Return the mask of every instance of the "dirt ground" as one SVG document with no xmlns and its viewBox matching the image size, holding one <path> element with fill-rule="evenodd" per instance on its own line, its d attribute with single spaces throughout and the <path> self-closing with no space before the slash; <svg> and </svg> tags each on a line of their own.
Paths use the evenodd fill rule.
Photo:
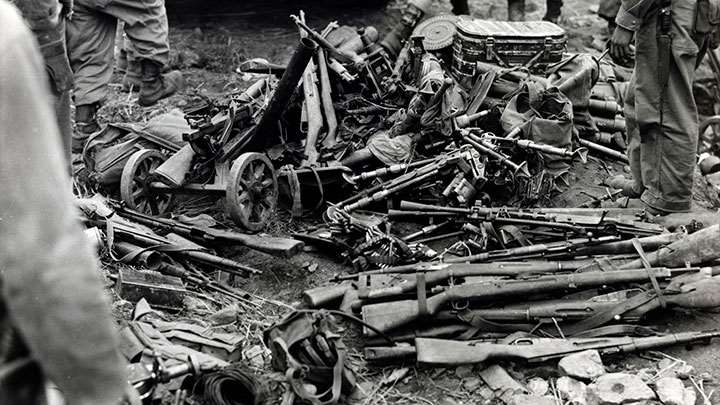
<svg viewBox="0 0 720 405">
<path fill-rule="evenodd" d="M 306 11 L 309 25 L 320 28 L 335 19 L 342 24 L 358 26 L 374 25 L 383 33 L 398 17 L 401 3 L 397 1 L 381 2 L 311 1 L 281 2 L 275 3 L 258 0 L 245 0 L 226 12 L 210 14 L 207 10 L 168 6 L 171 15 L 172 67 L 182 69 L 188 84 L 186 91 L 161 102 L 161 108 L 143 108 L 134 103 L 133 96 L 118 92 L 114 101 L 102 108 L 101 115 L 107 121 L 142 121 L 175 107 L 184 108 L 196 97 L 223 98 L 227 93 L 247 87 L 254 79 L 234 72 L 240 61 L 258 56 L 280 64 L 287 61 L 297 40 L 297 30 L 288 17 L 301 8 Z M 361 386 L 369 395 L 356 401 L 365 404 L 401 403 L 420 404 L 462 404 L 489 403 L 477 388 L 467 388 L 453 369 L 417 369 L 412 366 L 408 375 L 396 383 L 381 386 L 378 382 L 391 373 L 394 368 L 368 368 L 361 360 L 357 348 L 351 348 L 352 362 L 358 367 Z M 222 252 L 264 271 L 263 275 L 237 281 L 237 286 L 252 293 L 291 305 L 298 302 L 301 290 L 321 284 L 337 273 L 347 271 L 349 267 L 333 259 L 331 252 L 307 251 L 289 261 L 243 249 Z M 566 0 L 560 24 L 567 30 L 571 50 L 590 51 L 592 43 L 604 33 L 605 22 L 594 13 L 598 6 L 592 0 Z M 600 196 L 604 191 L 598 184 L 598 173 L 611 174 L 627 171 L 621 165 L 600 163 L 592 159 L 586 167 L 575 167 L 571 190 L 555 201 L 560 205 L 573 205 L 588 199 L 581 190 Z M 711 313 L 669 311 L 652 320 L 662 331 L 702 330 L 720 327 L 720 315 Z M 666 350 L 668 354 L 685 359 L 699 371 L 720 377 L 720 341 L 713 346 L 699 347 L 687 352 L 683 347 Z M 474 17 L 504 19 L 506 14 L 505 0 L 470 0 L 470 6 Z M 287 213 L 280 211 L 269 228 L 268 233 L 286 235 L 307 226 L 306 222 L 293 221 Z M 508 365 L 511 372 L 520 378 L 536 375 L 546 377 L 555 373 L 548 367 L 525 368 L 515 365 Z M 270 322 L 287 309 L 284 305 L 266 304 L 262 310 L 266 313 L 248 315 Z M 642 367 L 646 360 L 636 356 L 609 360 L 610 368 Z M 240 324 L 236 330 L 248 334 L 247 346 L 260 345 L 261 327 Z M 537 0 L 528 0 L 526 7 L 529 19 L 540 19 L 544 12 L 544 4 Z M 450 9 L 449 1 L 435 1 L 433 7 L 434 14 L 447 13 Z M 180 317 L 196 317 L 209 311 L 197 307 L 186 310 Z M 713 206 L 713 196 L 701 196 L 698 206 Z M 128 307 L 116 302 L 118 317 L 126 316 Z M 351 343 L 357 338 L 357 329 L 349 326 L 348 338 Z M 265 375 L 269 368 L 267 364 L 257 372 Z M 720 403 L 720 395 L 713 397 L 713 403 Z"/>
</svg>

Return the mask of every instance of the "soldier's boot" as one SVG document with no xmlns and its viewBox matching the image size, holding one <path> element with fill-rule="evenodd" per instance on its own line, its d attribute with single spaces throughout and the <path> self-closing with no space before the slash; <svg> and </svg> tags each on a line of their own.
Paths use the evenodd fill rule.
<svg viewBox="0 0 720 405">
<path fill-rule="evenodd" d="M 508 21 L 525 21 L 525 0 L 508 0 Z"/>
<path fill-rule="evenodd" d="M 621 190 L 621 194 L 628 197 L 633 198 L 639 198 L 642 193 L 638 191 L 635 185 L 635 181 L 631 179 L 628 179 L 622 175 L 616 175 L 605 180 L 605 184 L 609 187 Z"/>
<path fill-rule="evenodd" d="M 631 208 L 644 209 L 646 213 L 655 216 L 664 216 L 670 213 L 650 206 L 645 203 L 639 198 L 626 197 L 622 197 L 616 201 L 602 204 L 602 208 Z"/>
<path fill-rule="evenodd" d="M 76 107 L 75 120 L 75 130 L 73 131 L 71 143 L 71 163 L 73 176 L 83 181 L 87 173 L 85 169 L 84 160 L 82 155 L 86 142 L 91 135 L 101 129 L 97 121 L 96 115 L 99 107 L 98 103 L 91 104 L 79 105 Z"/>
<path fill-rule="evenodd" d="M 562 0 L 546 0 L 546 12 L 543 18 L 544 21 L 548 21 L 550 22 L 557 23 L 561 15 L 561 10 L 563 5 Z"/>
<path fill-rule="evenodd" d="M 456 15 L 469 15 L 470 13 L 469 7 L 468 4 L 468 0 L 451 0 L 452 8 L 452 13 Z"/>
<path fill-rule="evenodd" d="M 161 74 L 161 64 L 147 59 L 140 60 L 141 67 L 142 83 L 140 88 L 139 101 L 140 106 L 149 106 L 153 105 L 159 100 L 169 96 L 181 90 L 184 86 L 184 79 L 180 71 L 172 71 L 165 74 Z"/>
<path fill-rule="evenodd" d="M 126 92 L 139 91 L 142 85 L 142 71 L 140 62 L 136 59 L 132 59 L 128 58 L 125 73 L 122 80 L 122 84 L 121 91 Z"/>
</svg>

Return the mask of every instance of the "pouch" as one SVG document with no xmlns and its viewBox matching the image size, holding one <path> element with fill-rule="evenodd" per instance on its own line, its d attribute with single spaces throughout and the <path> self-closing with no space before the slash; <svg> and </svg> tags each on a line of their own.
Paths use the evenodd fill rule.
<svg viewBox="0 0 720 405">
<path fill-rule="evenodd" d="M 353 371 L 345 364 L 346 354 L 346 347 L 336 332 L 338 328 L 335 320 L 328 312 L 320 310 L 311 312 L 303 311 L 293 312 L 264 332 L 264 342 L 271 351 L 273 368 L 284 373 L 295 394 L 299 397 L 315 405 L 324 405 L 335 404 L 339 400 L 341 393 L 350 394 L 354 389 L 356 382 Z M 316 387 L 315 393 L 308 389 L 309 384 Z"/>
</svg>

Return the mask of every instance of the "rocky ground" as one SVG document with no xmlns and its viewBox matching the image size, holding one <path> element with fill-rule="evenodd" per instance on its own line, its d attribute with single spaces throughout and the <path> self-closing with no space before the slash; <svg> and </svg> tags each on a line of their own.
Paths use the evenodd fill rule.
<svg viewBox="0 0 720 405">
<path fill-rule="evenodd" d="M 175 107 L 184 108 L 196 97 L 223 98 L 227 93 L 246 87 L 253 78 L 235 73 L 236 66 L 246 58 L 260 57 L 280 64 L 288 59 L 297 40 L 297 31 L 287 16 L 303 7 L 311 26 L 321 27 L 333 20 L 354 26 L 375 25 L 381 32 L 399 17 L 399 4 L 395 1 L 383 2 L 307 1 L 270 3 L 257 0 L 247 0 L 221 13 L 191 6 L 174 8 L 170 1 L 168 7 L 173 16 L 171 22 L 171 39 L 173 67 L 182 69 L 189 85 L 184 92 L 160 103 L 160 107 L 142 108 L 133 101 L 135 96 L 119 92 L 101 111 L 102 118 L 109 122 L 143 121 Z M 351 349 L 351 362 L 359 369 L 360 395 L 352 401 L 359 404 L 407 403 L 412 404 L 459 404 L 494 403 L 501 400 L 501 393 L 482 376 L 482 366 L 447 369 L 416 368 L 412 363 L 404 367 L 372 368 L 363 363 L 357 350 Z M 289 261 L 242 249 L 234 249 L 222 253 L 265 271 L 263 275 L 236 281 L 240 288 L 274 301 L 265 305 L 262 313 L 246 315 L 257 322 L 236 324 L 230 329 L 247 336 L 246 348 L 260 347 L 261 327 L 273 321 L 300 297 L 300 291 L 322 283 L 335 273 L 347 271 L 348 267 L 333 260 L 329 252 L 307 251 Z M 628 373 L 639 377 L 611 374 L 594 383 L 598 392 L 625 390 L 632 391 L 620 400 L 603 399 L 607 404 L 655 399 L 655 393 L 644 384 L 649 382 L 657 391 L 673 389 L 677 395 L 677 381 L 664 381 L 678 375 L 684 378 L 680 385 L 705 384 L 702 391 L 709 394 L 714 388 L 714 377 L 720 378 L 720 341 L 713 345 L 694 349 L 676 348 L 657 353 L 605 359 L 605 368 L 612 373 Z M 580 389 L 576 379 L 557 379 L 563 374 L 575 375 L 554 366 L 527 367 L 514 364 L 503 364 L 510 375 L 524 385 L 516 391 L 536 396 L 518 396 L 518 403 L 576 403 L 562 398 L 561 392 Z M 605 23 L 594 12 L 596 4 L 587 0 L 566 0 L 560 24 L 567 29 L 571 50 L 587 51 L 604 32 Z M 570 206 L 589 199 L 579 191 L 602 194 L 598 173 L 611 174 L 626 171 L 622 166 L 591 160 L 586 167 L 575 167 L 572 188 L 555 203 Z M 720 327 L 720 315 L 710 312 L 666 311 L 650 321 L 662 331 L 702 330 Z M 504 0 L 473 1 L 469 2 L 473 13 L 477 17 L 504 19 L 506 13 Z M 280 212 L 269 228 L 268 233 L 283 235 L 302 228 L 309 223 L 293 221 L 287 213 Z M 217 309 L 191 302 L 179 317 L 202 318 Z M 698 206 L 716 206 L 717 197 L 698 180 Z M 536 0 L 528 0 L 527 9 L 530 19 L 541 19 L 545 5 Z M 269 363 L 262 358 L 248 361 L 259 374 L 268 375 Z M 119 319 L 126 318 L 130 308 L 129 303 L 116 300 L 115 311 Z M 448 1 L 436 1 L 433 8 L 436 13 L 448 12 L 450 8 Z M 350 343 L 357 338 L 357 329 L 349 326 L 346 337 Z M 720 395 L 711 395 L 710 402 L 720 403 Z M 216 205 L 210 204 L 211 209 L 220 212 Z"/>
</svg>

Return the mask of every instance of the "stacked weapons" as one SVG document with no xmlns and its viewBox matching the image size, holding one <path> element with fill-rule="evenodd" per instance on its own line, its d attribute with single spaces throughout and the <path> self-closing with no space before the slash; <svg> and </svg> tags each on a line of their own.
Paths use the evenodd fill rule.
<svg viewBox="0 0 720 405">
<path fill-rule="evenodd" d="M 714 225 L 692 233 L 655 233 L 651 224 L 629 220 L 617 215 L 603 219 L 614 230 L 609 233 L 592 224 L 586 231 L 598 232 L 598 236 L 570 238 L 563 242 L 558 241 L 484 252 L 398 266 L 387 266 L 337 278 L 339 283 L 305 291 L 303 297 L 309 307 L 338 307 L 344 311 L 360 314 L 365 322 L 367 360 L 382 362 L 412 359 L 431 364 L 457 364 L 487 360 L 519 358 L 531 361 L 548 360 L 573 352 L 569 347 L 595 348 L 603 352 L 637 350 L 670 344 L 706 340 L 717 335 L 662 336 L 633 340 L 633 336 L 655 335 L 653 329 L 636 325 L 647 313 L 660 308 L 707 308 L 720 306 L 720 268 L 712 266 L 720 256 L 720 226 Z M 513 220 L 554 223 L 544 225 L 565 227 L 559 224 L 589 225 L 586 215 L 526 210 L 508 210 L 478 209 L 473 215 L 477 218 L 502 218 Z M 516 338 L 497 342 L 516 332 L 525 333 L 534 349 L 520 348 Z M 436 212 L 437 208 L 405 203 L 406 208 Z M 444 355 L 449 347 L 458 354 Z M 470 214 L 461 210 L 458 215 Z"/>
<path fill-rule="evenodd" d="M 180 222 L 172 219 L 152 217 L 127 208 L 120 204 L 97 195 L 92 198 L 77 200 L 77 204 L 84 216 L 83 220 L 88 226 L 106 230 L 105 240 L 111 257 L 116 261 L 140 266 L 145 269 L 155 271 L 168 276 L 180 278 L 185 283 L 221 294 L 239 301 L 243 305 L 248 302 L 247 297 L 236 290 L 214 281 L 207 270 L 215 270 L 235 276 L 244 277 L 254 274 L 261 274 L 259 270 L 236 261 L 217 255 L 209 248 L 200 244 L 211 244 L 215 246 L 242 246 L 279 257 L 290 258 L 302 250 L 303 243 L 293 239 L 265 236 L 253 235 Z"/>
</svg>

